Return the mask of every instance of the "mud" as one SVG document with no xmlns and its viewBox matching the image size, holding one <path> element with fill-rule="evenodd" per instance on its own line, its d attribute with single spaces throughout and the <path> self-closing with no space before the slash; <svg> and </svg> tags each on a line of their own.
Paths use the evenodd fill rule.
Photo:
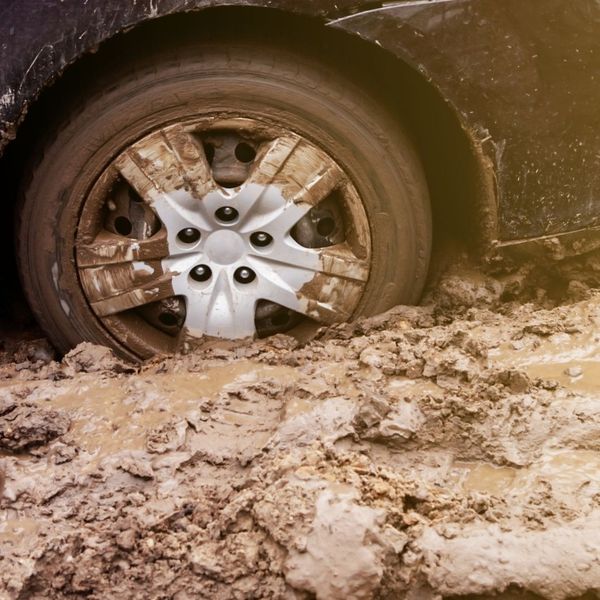
<svg viewBox="0 0 600 600">
<path fill-rule="evenodd" d="M 444 598 L 596 598 L 600 593 L 600 362 L 600 294 L 590 287 L 564 286 L 560 303 L 542 288 L 516 300 L 519 277 L 499 279 L 465 273 L 446 277 L 424 307 L 399 307 L 381 316 L 322 330 L 308 343 L 279 335 L 259 342 L 220 343 L 171 358 L 158 358 L 134 368 L 105 350 L 85 343 L 58 362 L 43 341 L 25 343 L 4 354 L 0 367 L 0 597 L 13 599 L 92 598 L 187 598 L 384 599 L 430 600 Z"/>
</svg>

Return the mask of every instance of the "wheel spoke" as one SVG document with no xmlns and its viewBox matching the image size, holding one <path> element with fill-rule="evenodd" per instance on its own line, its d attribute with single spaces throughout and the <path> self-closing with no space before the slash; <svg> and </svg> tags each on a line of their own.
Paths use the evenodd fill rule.
<svg viewBox="0 0 600 600">
<path fill-rule="evenodd" d="M 301 138 L 291 135 L 277 138 L 269 143 L 256 158 L 253 168 L 246 183 L 253 183 L 263 187 L 271 184 L 277 179 L 281 179 L 281 174 L 287 162 L 297 149 L 301 143 Z"/>
<path fill-rule="evenodd" d="M 276 178 L 280 177 L 286 163 L 297 149 L 301 141 L 297 136 L 287 136 L 275 139 L 268 144 L 257 157 L 252 170 L 238 195 L 241 201 L 236 206 L 240 216 L 239 222 L 241 231 L 249 231 L 258 227 L 270 220 L 269 214 L 282 209 L 286 205 L 286 200 L 282 195 L 279 187 L 272 185 Z"/>
<path fill-rule="evenodd" d="M 325 198 L 344 181 L 344 176 L 341 170 L 326 154 L 297 137 L 288 136 L 278 138 L 271 142 L 264 154 L 258 158 L 250 175 L 245 185 L 256 184 L 263 187 L 273 185 L 277 186 L 282 192 L 285 199 L 297 203 L 307 203 L 313 206 Z"/>
<path fill-rule="evenodd" d="M 285 206 L 286 202 L 281 193 L 275 186 L 264 186 L 254 183 L 246 183 L 237 197 L 236 207 L 239 214 L 239 227 L 240 231 L 250 231 L 254 230 L 262 224 L 269 221 L 271 213 L 279 210 Z"/>
<path fill-rule="evenodd" d="M 312 272 L 319 272 L 321 263 L 318 250 L 304 247 L 296 243 L 293 239 L 290 238 L 284 243 L 277 244 L 269 254 L 260 253 L 255 251 L 252 254 L 253 260 L 257 261 L 261 264 L 266 263 L 270 265 L 275 269 L 280 268 L 292 267 L 297 269 L 301 269 Z"/>
<path fill-rule="evenodd" d="M 276 303 L 310 317 L 324 324 L 329 324 L 347 320 L 351 315 L 364 289 L 364 281 L 351 278 L 333 275 L 319 270 L 325 267 L 321 266 L 309 270 L 315 271 L 313 275 L 307 278 L 305 274 L 307 269 L 293 265 L 287 265 L 281 269 L 275 262 L 265 261 L 263 257 L 253 257 L 252 263 L 256 260 L 261 267 L 259 271 L 259 297 Z M 291 286 L 290 282 L 295 280 L 297 287 Z M 303 272 L 304 276 L 297 276 Z"/>
<path fill-rule="evenodd" d="M 161 131 L 173 154 L 178 164 L 180 179 L 179 183 L 184 182 L 190 186 L 194 196 L 200 200 L 210 191 L 216 187 L 212 177 L 211 170 L 201 145 L 194 141 L 193 136 L 180 125 L 175 125 Z"/>
<path fill-rule="evenodd" d="M 241 231 L 247 233 L 260 230 L 269 233 L 272 237 L 280 239 L 288 234 L 295 224 L 307 214 L 312 207 L 307 204 L 296 204 L 288 201 L 286 204 L 266 214 L 254 213 L 247 221 Z"/>
<path fill-rule="evenodd" d="M 179 197 L 184 192 L 199 200 L 215 187 L 207 160 L 202 149 L 181 126 L 173 126 L 149 135 L 126 150 L 115 162 L 116 168 L 142 198 L 151 204 L 162 196 Z"/>
<path fill-rule="evenodd" d="M 99 267 L 81 268 L 79 272 L 82 283 L 89 301 L 96 314 L 101 317 L 117 313 L 175 295 L 172 284 L 172 272 L 164 273 L 160 261 L 140 262 L 133 261 L 126 263 L 110 264 Z"/>
<path fill-rule="evenodd" d="M 313 279 L 302 287 L 297 293 L 303 308 L 300 312 L 323 324 L 331 324 L 348 320 L 351 316 L 363 292 L 364 284 L 354 280 L 318 273 Z"/>
<path fill-rule="evenodd" d="M 193 291 L 188 295 L 187 314 L 185 325 L 190 333 L 195 336 L 206 335 L 232 339 L 252 336 L 256 333 L 255 322 L 255 309 L 256 301 L 254 297 L 240 292 L 232 282 L 231 274 L 223 270 L 216 275 L 216 280 L 209 290 L 198 292 Z"/>
<path fill-rule="evenodd" d="M 76 251 L 78 268 L 90 267 L 137 261 L 143 261 L 160 260 L 169 254 L 166 233 L 162 230 L 151 238 L 144 240 L 118 237 L 108 232 L 101 232 L 91 244 L 77 244 Z"/>
<path fill-rule="evenodd" d="M 303 202 L 313 206 L 325 199 L 335 189 L 342 183 L 342 172 L 336 165 L 330 164 L 323 164 L 318 172 L 297 191 L 292 200 L 296 203 Z"/>
<path fill-rule="evenodd" d="M 367 260 L 357 257 L 352 251 L 348 243 L 323 248 L 318 250 L 320 257 L 320 262 L 319 273 L 326 275 L 330 275 L 345 279 L 352 280 L 363 283 L 368 280 L 369 272 L 369 264 Z"/>
<path fill-rule="evenodd" d="M 299 204 L 289 203 L 280 211 L 274 215 L 271 221 L 267 224 L 269 230 L 275 232 L 271 235 L 286 236 L 289 232 L 298 221 L 305 216 L 310 209 L 310 206 L 306 204 Z"/>
<path fill-rule="evenodd" d="M 320 260 L 319 271 L 312 280 L 301 288 L 298 293 L 302 303 L 307 307 L 305 314 L 319 322 L 326 324 L 331 324 L 348 320 L 352 315 L 363 293 L 365 284 L 369 275 L 369 265 L 367 261 L 356 256 L 348 244 L 344 243 L 319 250 Z"/>
<path fill-rule="evenodd" d="M 362 282 L 366 281 L 368 277 L 369 267 L 367 262 L 355 256 L 346 243 L 321 249 L 306 248 L 298 244 L 293 239 L 289 238 L 283 243 L 278 244 L 271 254 L 260 254 L 256 251 L 253 255 L 254 259 L 260 261 L 282 266 L 288 266 L 326 275 L 332 275 L 347 279 L 351 279 Z"/>
<path fill-rule="evenodd" d="M 263 300 L 267 300 L 298 312 L 303 312 L 303 307 L 299 299 L 297 292 L 281 275 L 277 270 L 269 265 L 264 264 L 260 271 L 258 282 L 257 297 Z"/>
</svg>

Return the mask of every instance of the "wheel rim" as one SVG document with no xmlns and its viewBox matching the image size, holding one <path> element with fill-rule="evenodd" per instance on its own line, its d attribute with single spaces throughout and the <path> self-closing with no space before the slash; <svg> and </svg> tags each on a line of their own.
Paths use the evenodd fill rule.
<svg viewBox="0 0 600 600">
<path fill-rule="evenodd" d="M 305 138 L 257 119 L 231 118 L 176 123 L 159 129 L 129 146 L 103 171 L 84 202 L 76 236 L 75 255 L 81 285 L 90 307 L 112 335 L 136 353 L 171 351 L 183 341 L 206 336 L 234 339 L 287 331 L 306 318 L 325 324 L 348 320 L 356 310 L 369 276 L 371 243 L 367 216 L 355 185 L 333 158 Z"/>
</svg>

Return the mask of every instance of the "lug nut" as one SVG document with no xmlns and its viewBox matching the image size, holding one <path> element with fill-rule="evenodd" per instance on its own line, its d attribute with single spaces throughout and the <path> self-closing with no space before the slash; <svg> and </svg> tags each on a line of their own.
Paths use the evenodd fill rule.
<svg viewBox="0 0 600 600">
<path fill-rule="evenodd" d="M 273 240 L 272 236 L 265 232 L 256 232 L 251 235 L 250 240 L 253 245 L 259 247 L 265 247 L 269 245 Z"/>
<path fill-rule="evenodd" d="M 206 265 L 199 265 L 195 267 L 190 271 L 190 277 L 194 280 L 198 282 L 202 282 L 206 281 L 211 278 L 212 273 L 211 269 Z"/>
<path fill-rule="evenodd" d="M 226 206 L 218 209 L 215 213 L 216 218 L 221 221 L 226 222 L 231 222 L 238 218 L 238 211 L 232 207 Z"/>
<path fill-rule="evenodd" d="M 235 271 L 234 276 L 235 280 L 240 283 L 245 284 L 251 283 L 256 277 L 254 271 L 247 267 L 240 267 Z"/>
<path fill-rule="evenodd" d="M 190 244 L 194 243 L 199 240 L 201 235 L 199 230 L 192 228 L 185 228 L 178 233 L 177 237 L 182 243 Z"/>
</svg>

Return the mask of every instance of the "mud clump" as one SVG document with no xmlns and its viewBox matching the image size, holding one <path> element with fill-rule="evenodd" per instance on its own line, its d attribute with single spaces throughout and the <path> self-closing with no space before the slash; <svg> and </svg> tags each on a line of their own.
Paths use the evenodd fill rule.
<svg viewBox="0 0 600 600">
<path fill-rule="evenodd" d="M 65 434 L 69 430 L 70 420 L 67 415 L 55 410 L 41 408 L 35 404 L 27 403 L 18 404 L 0 400 L 0 450 L 5 450 L 13 452 L 19 452 L 45 444 Z"/>
<path fill-rule="evenodd" d="M 71 374 L 82 373 L 99 373 L 103 372 L 122 373 L 131 373 L 135 371 L 134 367 L 117 358 L 113 352 L 108 348 L 85 342 L 79 345 L 63 357 L 63 364 L 67 373 Z"/>
<path fill-rule="evenodd" d="M 396 308 L 385 314 L 323 330 L 303 345 L 283 336 L 259 341 L 200 347 L 182 356 L 156 359 L 134 370 L 107 350 L 85 343 L 63 359 L 16 369 L 13 362 L 0 370 L 0 597 L 42 599 L 93 598 L 323 599 L 545 598 L 551 600 L 594 596 L 600 589 L 600 477 L 600 411 L 596 394 L 600 381 L 600 296 L 594 291 L 569 304 L 521 303 L 506 299 L 507 284 L 478 275 L 441 284 L 429 306 Z"/>
</svg>

